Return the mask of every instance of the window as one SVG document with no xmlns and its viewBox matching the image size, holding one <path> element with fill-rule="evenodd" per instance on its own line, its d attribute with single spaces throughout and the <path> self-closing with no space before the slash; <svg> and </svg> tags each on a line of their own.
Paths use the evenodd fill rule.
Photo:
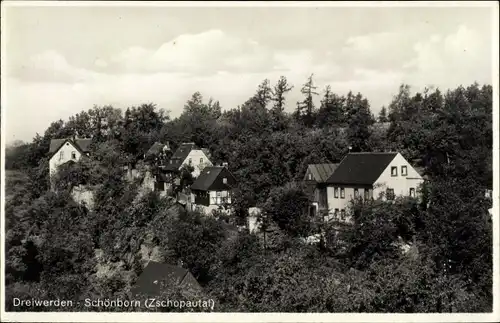
<svg viewBox="0 0 500 323">
<path fill-rule="evenodd" d="M 391 167 L 391 176 L 397 176 L 397 167 Z"/>
<path fill-rule="evenodd" d="M 356 189 L 354 189 L 354 197 L 357 198 L 359 197 L 359 191 L 356 187 Z"/>
<path fill-rule="evenodd" d="M 410 192 L 410 197 L 415 197 L 416 193 L 415 195 L 415 188 L 410 188 L 409 194 Z"/>
<path fill-rule="evenodd" d="M 339 210 L 338 208 L 335 208 L 334 213 L 335 216 L 338 216 Z"/>
<path fill-rule="evenodd" d="M 401 166 L 401 175 L 403 176 L 407 176 L 407 166 Z"/>
<path fill-rule="evenodd" d="M 388 188 L 386 194 L 387 201 L 388 200 L 394 200 L 395 196 L 394 195 L 394 189 L 392 189 Z"/>
<path fill-rule="evenodd" d="M 223 184 L 227 184 L 227 178 L 223 178 Z"/>
<path fill-rule="evenodd" d="M 345 209 L 342 209 L 340 215 L 341 213 L 341 219 L 345 219 L 346 214 L 345 213 Z"/>
<path fill-rule="evenodd" d="M 219 197 L 221 196 L 221 192 L 218 192 L 216 193 L 218 198 Z"/>
<path fill-rule="evenodd" d="M 188 161 L 190 166 L 192 163 L 192 158 L 188 158 L 190 159 Z"/>
<path fill-rule="evenodd" d="M 200 164 L 204 163 L 203 162 L 203 158 L 200 158 Z"/>
<path fill-rule="evenodd" d="M 341 198 L 345 198 L 345 189 L 343 188 L 340 189 L 340 194 Z"/>
<path fill-rule="evenodd" d="M 64 151 L 60 151 L 59 158 L 59 160 L 63 160 L 64 156 Z"/>
<path fill-rule="evenodd" d="M 370 194 L 369 189 L 365 189 L 364 192 L 364 199 L 367 200 L 370 198 Z"/>
<path fill-rule="evenodd" d="M 174 161 L 170 160 L 170 164 L 174 163 L 172 162 Z"/>
<path fill-rule="evenodd" d="M 338 193 L 338 189 L 336 186 L 334 189 L 334 198 L 338 198 L 339 197 Z"/>
<path fill-rule="evenodd" d="M 74 159 L 76 159 L 76 152 L 73 151 L 71 154 L 71 158 Z"/>
<path fill-rule="evenodd" d="M 308 174 L 308 180 L 312 180 L 312 174 Z"/>
</svg>

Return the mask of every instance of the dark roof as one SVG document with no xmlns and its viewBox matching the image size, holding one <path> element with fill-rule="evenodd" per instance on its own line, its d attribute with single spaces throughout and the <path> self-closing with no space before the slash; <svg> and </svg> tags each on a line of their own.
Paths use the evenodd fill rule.
<svg viewBox="0 0 500 323">
<path fill-rule="evenodd" d="M 168 150 L 170 150 L 170 148 L 168 148 L 168 145 L 163 144 L 159 142 L 155 142 L 146 153 L 146 156 L 153 155 L 157 155 L 162 152 L 164 147 L 167 146 Z"/>
<path fill-rule="evenodd" d="M 227 189 L 228 190 L 232 188 L 236 181 L 233 175 L 229 171 L 226 167 L 218 166 L 206 166 L 202 171 L 191 187 L 192 190 L 198 190 L 205 191 L 209 190 L 213 188 L 214 184 L 220 184 L 215 188 L 221 190 Z M 221 181 L 217 181 L 221 177 L 228 177 L 228 181 L 227 184 L 223 184 Z"/>
<path fill-rule="evenodd" d="M 151 296 L 156 296 L 160 294 L 162 290 L 174 287 L 182 287 L 183 290 L 188 289 L 201 290 L 201 287 L 188 270 L 178 266 L 150 261 L 145 268 L 137 280 L 135 286 L 132 290 L 133 295 L 141 294 Z"/>
<path fill-rule="evenodd" d="M 339 164 L 312 164 L 308 166 L 308 169 L 306 173 L 310 173 L 312 174 L 315 181 L 319 183 L 323 183 L 327 181 L 329 177 L 333 174 L 334 170 L 338 167 Z"/>
<path fill-rule="evenodd" d="M 193 149 L 200 149 L 193 143 L 182 143 L 178 148 L 172 156 L 171 159 L 172 163 L 169 162 L 165 169 L 169 171 L 173 171 L 179 169 L 182 164 L 189 154 Z"/>
<path fill-rule="evenodd" d="M 334 172 L 326 182 L 329 184 L 343 184 L 366 185 L 371 185 L 378 179 L 381 174 L 398 153 L 396 152 L 392 152 L 388 153 L 384 152 L 364 152 L 360 153 L 349 153 L 341 162 Z"/>
<path fill-rule="evenodd" d="M 50 143 L 49 155 L 50 154 L 52 154 L 58 151 L 65 142 L 68 141 L 70 142 L 78 148 L 81 152 L 86 153 L 90 151 L 90 146 L 92 142 L 92 139 L 78 139 L 65 138 L 61 139 L 52 139 Z"/>
</svg>

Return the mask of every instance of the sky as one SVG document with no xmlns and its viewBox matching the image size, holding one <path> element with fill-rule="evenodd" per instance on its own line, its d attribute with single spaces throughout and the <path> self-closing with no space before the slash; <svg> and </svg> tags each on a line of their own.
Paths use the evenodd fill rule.
<svg viewBox="0 0 500 323">
<path fill-rule="evenodd" d="M 17 140 L 30 141 L 38 131 L 41 135 L 52 121 L 63 119 L 94 106 L 111 105 L 122 108 L 153 102 L 160 108 L 170 111 L 170 117 L 179 117 L 185 103 L 195 91 L 201 92 L 204 98 L 219 100 L 223 109 L 234 109 L 253 95 L 258 85 L 266 78 L 275 83 L 282 74 L 295 87 L 287 98 L 287 110 L 292 111 L 301 98 L 300 87 L 311 73 L 321 95 L 326 85 L 330 85 L 333 92 L 342 95 L 350 91 L 362 93 L 369 100 L 372 112 L 376 115 L 383 105 L 388 105 L 402 83 L 409 84 L 414 91 L 433 86 L 444 90 L 476 82 L 483 84 L 492 82 L 493 7 L 414 7 L 410 8 L 384 7 L 371 8 L 355 7 L 211 7 L 53 7 L 21 7 L 7 6 L 2 2 L 2 42 L 4 53 L 2 60 L 2 104 L 5 108 L 5 138 L 7 143 Z"/>
</svg>

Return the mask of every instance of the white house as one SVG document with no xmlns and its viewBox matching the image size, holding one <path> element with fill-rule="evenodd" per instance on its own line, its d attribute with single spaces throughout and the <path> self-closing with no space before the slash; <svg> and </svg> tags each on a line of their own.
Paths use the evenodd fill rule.
<svg viewBox="0 0 500 323">
<path fill-rule="evenodd" d="M 226 167 L 222 166 L 210 166 L 204 168 L 200 175 L 191 186 L 191 198 L 193 209 L 197 209 L 204 213 L 209 214 L 213 211 L 219 209 L 227 211 L 232 203 L 232 193 L 233 189 L 236 185 L 236 179 Z"/>
<path fill-rule="evenodd" d="M 190 165 L 194 167 L 194 171 L 192 173 L 193 177 L 198 177 L 203 169 L 207 166 L 211 166 L 213 165 L 204 151 L 198 147 L 193 143 L 182 143 L 172 156 L 168 163 L 164 168 L 166 172 L 172 172 L 180 170 L 184 165 Z"/>
<path fill-rule="evenodd" d="M 328 210 L 331 215 L 337 213 L 342 217 L 345 213 L 351 200 L 358 197 L 364 199 L 372 198 L 376 199 L 380 197 L 386 200 L 391 200 L 398 196 L 407 196 L 416 197 L 419 193 L 419 189 L 424 180 L 422 177 L 406 159 L 400 153 L 394 152 L 363 152 L 361 153 L 349 153 L 340 163 L 333 173 L 326 182 L 327 186 Z"/>
<path fill-rule="evenodd" d="M 55 139 L 51 140 L 49 152 L 50 159 L 49 162 L 49 166 L 50 176 L 54 175 L 57 170 L 59 166 L 70 161 L 76 162 L 83 156 L 89 156 L 90 151 L 91 139 L 78 139 L 67 138 L 63 139 Z"/>
</svg>

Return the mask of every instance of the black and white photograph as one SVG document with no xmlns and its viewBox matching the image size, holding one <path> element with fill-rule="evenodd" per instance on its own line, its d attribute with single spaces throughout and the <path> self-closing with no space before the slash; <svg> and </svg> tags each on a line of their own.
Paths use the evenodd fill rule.
<svg viewBox="0 0 500 323">
<path fill-rule="evenodd" d="M 455 321 L 499 321 L 499 219 L 498 2 L 352 2 L 208 1 L 204 2 L 2 1 L 1 6 L 1 261 L 1 321 L 15 322 L 104 322 L 137 321 L 202 322 Z"/>
</svg>

